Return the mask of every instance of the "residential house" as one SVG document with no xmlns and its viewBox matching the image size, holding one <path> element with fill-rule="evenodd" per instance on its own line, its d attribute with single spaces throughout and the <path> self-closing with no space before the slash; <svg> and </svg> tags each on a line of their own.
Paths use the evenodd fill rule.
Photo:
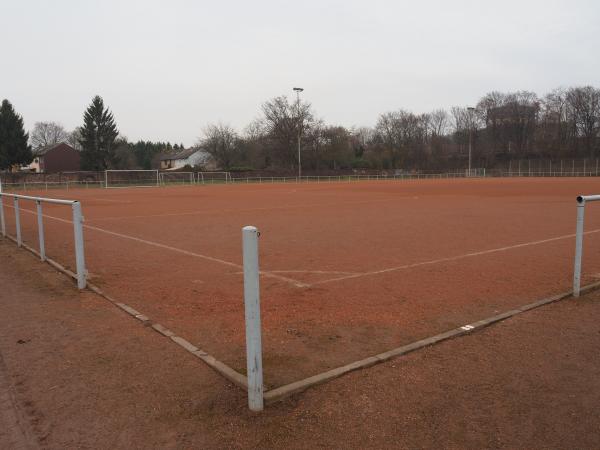
<svg viewBox="0 0 600 450">
<path fill-rule="evenodd" d="M 33 161 L 28 165 L 21 168 L 22 171 L 28 171 L 38 173 L 54 173 L 66 171 L 80 171 L 80 152 L 66 143 L 62 142 L 43 147 L 33 150 Z"/>
<path fill-rule="evenodd" d="M 172 170 L 177 170 L 187 166 L 193 167 L 200 166 L 206 170 L 215 170 L 216 166 L 212 157 L 207 151 L 201 148 L 191 148 L 180 151 L 176 153 L 163 155 L 161 158 L 160 169 L 165 171 Z"/>
</svg>

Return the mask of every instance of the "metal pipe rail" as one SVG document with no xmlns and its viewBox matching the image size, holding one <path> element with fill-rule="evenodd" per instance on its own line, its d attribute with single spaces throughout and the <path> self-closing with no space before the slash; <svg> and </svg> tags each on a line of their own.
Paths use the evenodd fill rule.
<svg viewBox="0 0 600 450">
<path fill-rule="evenodd" d="M 79 289 L 84 289 L 87 284 L 86 280 L 87 276 L 85 264 L 83 230 L 83 218 L 81 204 L 79 201 L 47 198 L 5 193 L 0 191 L 0 229 L 2 237 L 7 237 L 6 226 L 6 221 L 4 211 L 3 197 L 12 198 L 15 215 L 16 242 L 19 248 L 23 246 L 21 226 L 20 206 L 19 200 L 36 202 L 36 211 L 31 213 L 37 215 L 37 220 L 39 247 L 39 255 L 42 261 L 47 261 L 45 245 L 45 241 L 42 204 L 46 203 L 71 206 L 73 220 L 76 267 L 77 283 Z"/>
<path fill-rule="evenodd" d="M 582 258 L 583 246 L 584 226 L 585 206 L 587 202 L 600 201 L 600 195 L 581 195 L 576 198 L 577 204 L 576 242 L 573 282 L 573 297 L 580 297 L 581 279 Z"/>
<path fill-rule="evenodd" d="M 26 195 L 7 193 L 0 192 L 0 196 L 2 196 L 34 201 L 41 201 L 45 203 L 49 203 L 67 205 L 71 205 L 79 201 L 73 200 L 55 199 L 43 197 L 28 196 Z"/>
</svg>

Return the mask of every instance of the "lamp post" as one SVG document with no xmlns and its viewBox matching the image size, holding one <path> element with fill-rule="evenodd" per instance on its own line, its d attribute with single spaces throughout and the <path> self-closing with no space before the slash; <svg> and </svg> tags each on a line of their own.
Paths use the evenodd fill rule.
<svg viewBox="0 0 600 450">
<path fill-rule="evenodd" d="M 302 128 L 299 123 L 298 126 L 298 135 L 297 139 L 298 147 L 298 173 L 299 181 L 300 181 L 302 169 L 301 168 L 301 132 Z M 305 89 L 297 87 L 292 88 L 296 92 L 297 96 L 297 106 L 298 118 L 300 121 L 300 99 L 299 94 Z"/>
<path fill-rule="evenodd" d="M 471 177 L 472 155 L 472 133 L 473 123 L 472 116 L 475 109 L 474 107 L 467 107 L 467 110 L 469 114 L 469 137 L 468 158 L 468 177 Z"/>
</svg>

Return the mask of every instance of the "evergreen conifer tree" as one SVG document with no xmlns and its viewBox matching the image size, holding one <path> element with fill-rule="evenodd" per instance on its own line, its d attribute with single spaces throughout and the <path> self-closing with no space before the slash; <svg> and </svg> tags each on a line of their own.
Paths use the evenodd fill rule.
<svg viewBox="0 0 600 450">
<path fill-rule="evenodd" d="M 82 147 L 81 156 L 81 166 L 83 170 L 104 170 L 115 166 L 117 162 L 115 140 L 118 136 L 118 132 L 114 118 L 109 109 L 104 107 L 103 99 L 99 96 L 95 96 L 84 114 L 84 124 L 80 129 L 81 136 L 79 141 Z"/>
<path fill-rule="evenodd" d="M 0 106 L 0 170 L 12 169 L 12 166 L 29 164 L 33 158 L 31 147 L 28 143 L 29 135 L 25 131 L 22 117 L 16 113 L 11 103 L 5 99 Z"/>
</svg>

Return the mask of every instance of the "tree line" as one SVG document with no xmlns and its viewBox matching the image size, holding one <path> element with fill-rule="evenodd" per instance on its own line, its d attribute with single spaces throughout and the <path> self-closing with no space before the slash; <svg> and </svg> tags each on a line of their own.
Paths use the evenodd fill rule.
<svg viewBox="0 0 600 450">
<path fill-rule="evenodd" d="M 590 86 L 555 89 L 542 97 L 530 91 L 504 92 L 489 92 L 471 107 L 460 106 L 418 114 L 404 109 L 382 113 L 373 127 L 347 127 L 324 123 L 310 103 L 280 95 L 261 104 L 259 116 L 241 131 L 222 123 L 206 125 L 195 145 L 209 153 L 221 169 L 231 170 L 274 169 L 297 170 L 297 144 L 301 142 L 303 168 L 312 171 L 347 169 L 453 170 L 466 167 L 470 146 L 473 167 L 491 167 L 511 159 L 527 159 L 596 158 L 600 156 L 600 89 Z M 29 134 L 24 131 L 22 118 L 7 99 L 0 106 L 0 170 L 30 163 L 36 149 L 64 141 L 81 151 L 82 170 L 94 170 L 138 168 L 147 169 L 158 167 L 160 155 L 183 150 L 183 144 L 145 141 L 129 142 L 118 130 L 114 116 L 100 96 L 96 96 L 84 112 L 82 125 L 69 133 L 57 122 L 37 122 Z"/>
<path fill-rule="evenodd" d="M 543 97 L 528 91 L 506 92 L 492 92 L 485 95 L 472 107 L 460 106 L 418 114 L 402 109 L 381 114 L 373 127 L 347 127 L 327 124 L 318 117 L 310 104 L 302 101 L 291 102 L 285 97 L 277 97 L 264 103 L 261 109 L 261 115 L 241 133 L 226 125 L 219 124 L 207 126 L 197 144 L 211 153 L 221 167 L 229 169 L 237 167 L 295 169 L 297 165 L 296 145 L 300 135 L 302 146 L 302 166 L 313 171 L 358 168 L 444 171 L 467 167 L 470 146 L 473 167 L 492 167 L 512 159 L 600 158 L 600 90 L 591 86 L 554 89 Z"/>
</svg>

